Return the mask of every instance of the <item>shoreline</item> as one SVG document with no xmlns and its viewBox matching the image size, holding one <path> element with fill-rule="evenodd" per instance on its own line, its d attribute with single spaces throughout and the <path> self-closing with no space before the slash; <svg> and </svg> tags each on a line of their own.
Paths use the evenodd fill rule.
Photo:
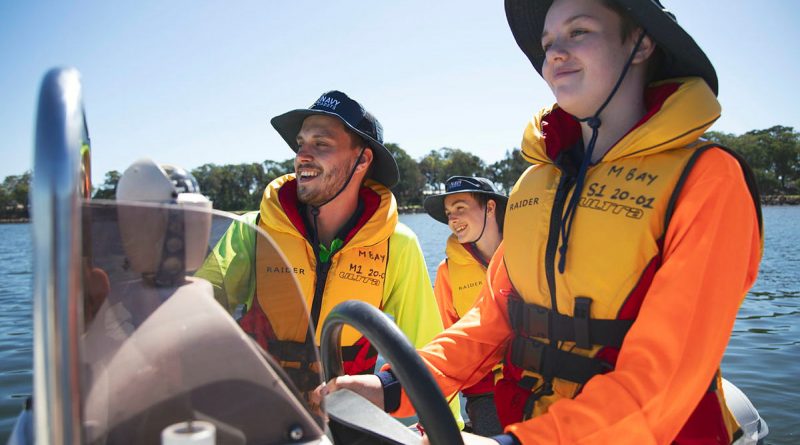
<svg viewBox="0 0 800 445">
<path fill-rule="evenodd" d="M 800 195 L 763 195 L 761 198 L 761 206 L 795 206 L 800 205 Z M 408 206 L 399 206 L 397 211 L 401 214 L 410 214 L 425 213 L 424 208 L 420 205 L 412 205 Z M 30 218 L 0 218 L 0 224 L 19 224 L 30 223 Z M 233 211 L 237 214 L 247 213 L 249 211 Z"/>
<path fill-rule="evenodd" d="M 0 218 L 0 224 L 15 224 L 30 223 L 30 218 Z"/>
<path fill-rule="evenodd" d="M 800 195 L 762 195 L 761 198 L 761 205 L 773 205 L 777 206 L 788 205 L 800 205 Z"/>
</svg>

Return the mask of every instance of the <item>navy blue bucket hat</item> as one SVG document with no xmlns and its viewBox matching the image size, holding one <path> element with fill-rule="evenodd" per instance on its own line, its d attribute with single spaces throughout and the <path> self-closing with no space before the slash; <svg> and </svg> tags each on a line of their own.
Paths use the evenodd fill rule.
<svg viewBox="0 0 800 445">
<path fill-rule="evenodd" d="M 444 200 L 446 196 L 459 193 L 473 193 L 489 195 L 489 198 L 496 201 L 497 206 L 505 208 L 508 200 L 508 197 L 498 192 L 493 183 L 486 178 L 481 177 L 459 176 L 453 176 L 448 179 L 445 184 L 445 193 L 429 196 L 424 201 L 423 206 L 427 213 L 436 220 L 448 225 L 448 219 L 445 213 L 444 204 Z"/>
<path fill-rule="evenodd" d="M 325 93 L 308 109 L 296 109 L 272 118 L 270 122 L 293 151 L 297 152 L 296 138 L 306 117 L 313 115 L 323 115 L 337 118 L 350 130 L 362 137 L 372 150 L 373 154 L 373 160 L 370 178 L 390 188 L 399 183 L 399 170 L 396 162 L 391 153 L 383 144 L 383 130 L 379 121 L 360 104 L 342 92 L 333 90 Z"/>
<path fill-rule="evenodd" d="M 678 23 L 674 14 L 665 8 L 659 0 L 610 0 L 615 4 L 622 8 L 655 42 L 662 50 L 664 58 L 659 65 L 653 80 L 661 80 L 678 77 L 695 76 L 703 78 L 714 93 L 718 95 L 718 79 L 714 68 L 704 52 L 688 33 Z M 510 28 L 517 43 L 541 76 L 545 54 L 541 45 L 541 38 L 545 17 L 554 0 L 505 0 L 505 11 Z"/>
</svg>

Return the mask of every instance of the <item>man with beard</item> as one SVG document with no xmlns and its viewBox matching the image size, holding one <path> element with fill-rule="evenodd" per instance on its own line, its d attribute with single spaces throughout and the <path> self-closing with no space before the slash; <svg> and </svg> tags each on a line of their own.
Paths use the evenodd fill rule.
<svg viewBox="0 0 800 445">
<path fill-rule="evenodd" d="M 331 309 L 346 299 L 356 298 L 381 309 L 392 318 L 415 346 L 422 346 L 443 329 L 423 255 L 415 234 L 398 220 L 397 204 L 390 190 L 400 179 L 396 161 L 383 144 L 382 128 L 378 120 L 358 103 L 339 91 L 324 93 L 309 109 L 297 109 L 272 118 L 272 125 L 295 152 L 294 173 L 277 178 L 266 187 L 259 211 L 244 215 L 244 221 L 258 226 L 269 234 L 293 267 L 272 267 L 260 260 L 259 254 L 269 249 L 260 249 L 249 230 L 242 225 L 233 225 L 218 243 L 198 275 L 213 283 L 217 300 L 232 312 L 243 328 L 271 355 L 301 364 L 293 374 L 302 373 L 303 366 L 309 366 L 309 376 L 318 374 L 308 339 L 285 335 L 285 325 L 294 326 L 305 321 L 271 315 L 276 284 L 290 275 L 297 279 L 316 330 L 314 343 L 319 344 L 320 327 Z M 363 336 L 348 327 L 342 333 L 344 371 L 348 374 L 373 373 L 378 353 Z M 301 392 L 320 384 L 311 377 Z M 304 387 L 303 378 L 292 375 Z"/>
</svg>

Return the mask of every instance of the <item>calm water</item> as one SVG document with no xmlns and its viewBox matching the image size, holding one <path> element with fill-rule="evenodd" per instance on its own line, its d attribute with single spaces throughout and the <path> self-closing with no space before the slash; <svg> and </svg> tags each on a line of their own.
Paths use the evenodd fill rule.
<svg viewBox="0 0 800 445">
<path fill-rule="evenodd" d="M 800 409 L 800 326 L 800 207 L 766 207 L 764 211 L 766 233 L 765 252 L 758 281 L 741 308 L 723 363 L 723 374 L 747 394 L 770 426 L 769 444 L 791 444 L 799 442 Z M 24 400 L 31 392 L 32 373 L 31 274 L 32 267 L 29 226 L 25 224 L 0 225 L 0 276 L 0 445 L 5 443 Z M 426 215 L 402 215 L 401 219 L 419 235 L 431 277 L 442 258 L 448 229 L 445 225 L 434 222 Z"/>
</svg>

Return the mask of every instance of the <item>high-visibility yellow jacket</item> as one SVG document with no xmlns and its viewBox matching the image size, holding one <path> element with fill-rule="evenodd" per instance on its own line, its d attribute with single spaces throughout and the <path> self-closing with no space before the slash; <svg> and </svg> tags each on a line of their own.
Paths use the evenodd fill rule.
<svg viewBox="0 0 800 445">
<path fill-rule="evenodd" d="M 362 216 L 341 247 L 325 265 L 325 283 L 318 283 L 322 267 L 315 254 L 298 210 L 295 175 L 290 174 L 276 179 L 266 187 L 259 212 L 252 212 L 241 217 L 244 223 L 257 224 L 269 234 L 289 261 L 291 268 L 274 267 L 280 260 L 270 263 L 268 259 L 258 271 L 253 266 L 259 259 L 257 247 L 253 229 L 241 224 L 233 224 L 220 240 L 197 275 L 212 282 L 217 300 L 231 310 L 239 304 L 246 305 L 248 313 L 260 303 L 260 312 L 267 317 L 274 306 L 269 300 L 281 275 L 292 274 L 298 281 L 308 310 L 316 313 L 316 340 L 318 344 L 322 323 L 329 312 L 336 304 L 347 299 L 365 300 L 390 316 L 415 346 L 422 346 L 443 329 L 423 255 L 415 234 L 399 221 L 395 198 L 387 188 L 369 179 L 358 195 L 365 206 Z M 342 339 L 344 347 L 358 344 L 344 369 L 350 373 L 369 371 L 374 365 L 375 355 L 366 351 L 370 346 L 353 330 L 346 326 Z M 305 320 L 272 318 L 267 320 L 278 339 L 300 342 L 307 327 Z M 259 338 L 264 331 L 251 333 L 265 346 L 267 341 Z"/>
<path fill-rule="evenodd" d="M 295 174 L 288 174 L 273 181 L 266 187 L 259 211 L 246 214 L 226 231 L 196 275 L 211 281 L 217 301 L 233 312 L 237 306 L 244 305 L 247 311 L 239 324 L 263 347 L 280 358 L 282 350 L 292 356 L 303 346 L 308 328 L 304 315 L 307 308 L 317 320 L 315 336 L 317 345 L 325 317 L 336 304 L 347 299 L 363 299 L 379 308 L 394 321 L 414 346 L 421 347 L 442 331 L 442 325 L 424 258 L 416 236 L 408 227 L 398 221 L 396 200 L 388 188 L 369 179 L 359 192 L 359 198 L 364 206 L 362 216 L 341 247 L 328 261 L 325 282 L 319 284 L 318 262 L 298 209 Z M 369 342 L 346 326 L 342 335 L 344 369 L 347 374 L 371 372 L 377 357 Z M 281 251 L 258 245 L 252 227 L 256 224 L 270 234 Z M 449 403 L 456 422 L 463 427 L 458 397 Z M 290 267 L 285 267 L 281 254 L 289 260 Z M 298 284 L 303 296 L 297 296 L 295 288 Z M 304 299 L 305 307 L 297 307 L 297 302 Z M 296 383 L 303 377 L 292 376 Z"/>
</svg>

